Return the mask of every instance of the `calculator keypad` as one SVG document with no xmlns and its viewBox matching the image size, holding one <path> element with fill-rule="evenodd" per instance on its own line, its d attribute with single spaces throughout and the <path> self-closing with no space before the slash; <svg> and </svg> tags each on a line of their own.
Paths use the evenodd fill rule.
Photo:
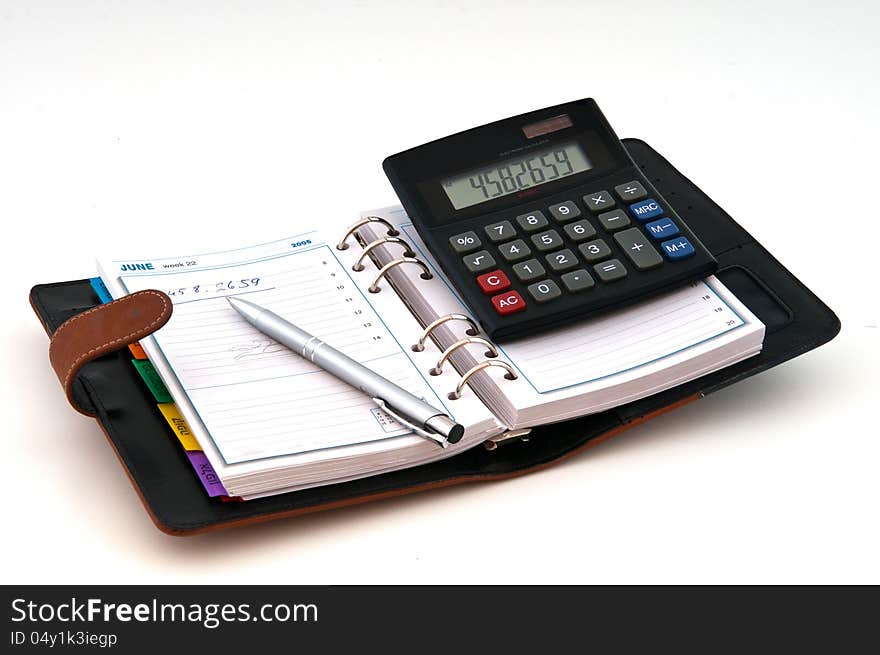
<svg viewBox="0 0 880 655">
<path fill-rule="evenodd" d="M 582 192 L 532 211 L 501 219 L 477 229 L 456 234 L 449 239 L 450 245 L 499 315 L 506 315 L 526 310 L 529 303 L 550 305 L 569 294 L 584 294 L 584 301 L 602 285 L 615 283 L 635 275 L 651 275 L 654 270 L 695 255 L 694 246 L 681 232 L 675 221 L 667 216 L 663 205 L 638 180 L 612 185 L 613 193 L 603 189 L 587 193 Z"/>
</svg>

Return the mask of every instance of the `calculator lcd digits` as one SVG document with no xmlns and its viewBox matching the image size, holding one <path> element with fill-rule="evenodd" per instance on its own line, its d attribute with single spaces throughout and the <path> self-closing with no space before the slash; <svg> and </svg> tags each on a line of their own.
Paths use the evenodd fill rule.
<svg viewBox="0 0 880 655">
<path fill-rule="evenodd" d="M 418 232 L 486 332 L 493 340 L 526 336 L 705 277 L 717 270 L 717 262 L 636 166 L 593 99 L 585 99 L 509 118 L 440 139 L 386 158 L 383 168 Z"/>
</svg>

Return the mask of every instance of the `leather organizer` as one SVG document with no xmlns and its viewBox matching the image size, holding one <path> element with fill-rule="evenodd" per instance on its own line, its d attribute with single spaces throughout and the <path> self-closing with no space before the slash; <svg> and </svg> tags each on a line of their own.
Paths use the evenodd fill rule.
<svg viewBox="0 0 880 655">
<path fill-rule="evenodd" d="M 727 214 L 645 142 L 626 138 L 623 143 L 641 168 L 720 262 L 719 279 L 767 325 L 762 354 L 678 387 L 602 413 L 536 428 L 528 441 L 510 441 L 491 451 L 479 446 L 448 459 L 387 474 L 245 502 L 228 502 L 208 497 L 180 445 L 133 366 L 126 345 L 161 327 L 170 315 L 159 292 L 150 297 L 101 305 L 87 279 L 37 285 L 30 292 L 31 303 L 49 335 L 54 335 L 49 357 L 74 408 L 97 419 L 155 525 L 168 534 L 182 535 L 288 517 L 468 482 L 496 480 L 535 471 L 618 434 L 628 428 L 800 355 L 834 338 L 841 326 L 834 313 Z"/>
</svg>

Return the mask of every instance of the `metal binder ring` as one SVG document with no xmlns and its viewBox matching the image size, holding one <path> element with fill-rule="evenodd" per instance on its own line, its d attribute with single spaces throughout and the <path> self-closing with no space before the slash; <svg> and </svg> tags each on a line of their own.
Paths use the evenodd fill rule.
<svg viewBox="0 0 880 655">
<path fill-rule="evenodd" d="M 454 351 L 463 346 L 475 343 L 484 345 L 490 350 L 484 355 L 487 357 L 497 357 L 498 353 L 497 349 L 492 343 L 481 337 L 464 337 L 447 348 L 442 354 L 435 367 L 428 372 L 435 376 L 441 374 L 443 365 Z"/>
<path fill-rule="evenodd" d="M 463 314 L 454 313 L 450 313 L 436 319 L 426 326 L 417 343 L 410 348 L 416 352 L 422 352 L 425 348 L 425 343 L 431 332 L 437 327 L 448 321 L 455 320 L 461 320 L 469 323 L 471 327 L 464 333 L 470 336 L 475 336 L 479 333 L 477 326 L 473 319 Z"/>
<path fill-rule="evenodd" d="M 372 222 L 378 222 L 384 224 L 387 228 L 387 234 L 391 236 L 398 236 L 399 232 L 392 225 L 388 220 L 377 216 L 369 216 L 361 219 L 351 226 L 339 242 L 336 247 L 337 250 L 344 250 L 349 247 L 347 240 L 356 230 L 365 225 Z"/>
<path fill-rule="evenodd" d="M 509 380 L 516 380 L 518 377 L 511 365 L 505 361 L 497 360 L 488 360 L 480 363 L 471 368 L 463 375 L 454 392 L 449 393 L 447 397 L 451 400 L 455 400 L 461 398 L 461 392 L 471 377 L 478 372 L 492 366 L 498 366 L 506 369 L 508 372 L 504 377 Z"/>
<path fill-rule="evenodd" d="M 403 255 L 407 257 L 414 257 L 415 253 L 407 242 L 399 237 L 391 236 L 387 236 L 375 240 L 365 246 L 359 258 L 352 267 L 352 270 L 359 272 L 365 269 L 363 262 L 372 250 L 381 245 L 388 243 L 396 243 L 401 245 L 405 248 Z"/>
<path fill-rule="evenodd" d="M 399 265 L 407 263 L 415 264 L 421 267 L 423 271 L 420 276 L 423 280 L 432 279 L 433 277 L 428 267 L 421 260 L 411 257 L 401 257 L 386 264 L 379 270 L 375 279 L 372 284 L 367 290 L 371 293 L 379 293 L 381 290 L 378 283 L 390 269 Z"/>
</svg>

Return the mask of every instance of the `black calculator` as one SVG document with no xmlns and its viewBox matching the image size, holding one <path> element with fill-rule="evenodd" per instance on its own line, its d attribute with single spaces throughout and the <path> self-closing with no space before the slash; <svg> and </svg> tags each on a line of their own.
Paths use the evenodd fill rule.
<svg viewBox="0 0 880 655">
<path fill-rule="evenodd" d="M 487 124 L 388 157 L 382 166 L 415 227 L 459 293 L 491 339 L 500 340 L 526 336 L 612 309 L 714 273 L 718 263 L 676 212 L 640 172 L 593 99 L 583 99 Z"/>
</svg>

